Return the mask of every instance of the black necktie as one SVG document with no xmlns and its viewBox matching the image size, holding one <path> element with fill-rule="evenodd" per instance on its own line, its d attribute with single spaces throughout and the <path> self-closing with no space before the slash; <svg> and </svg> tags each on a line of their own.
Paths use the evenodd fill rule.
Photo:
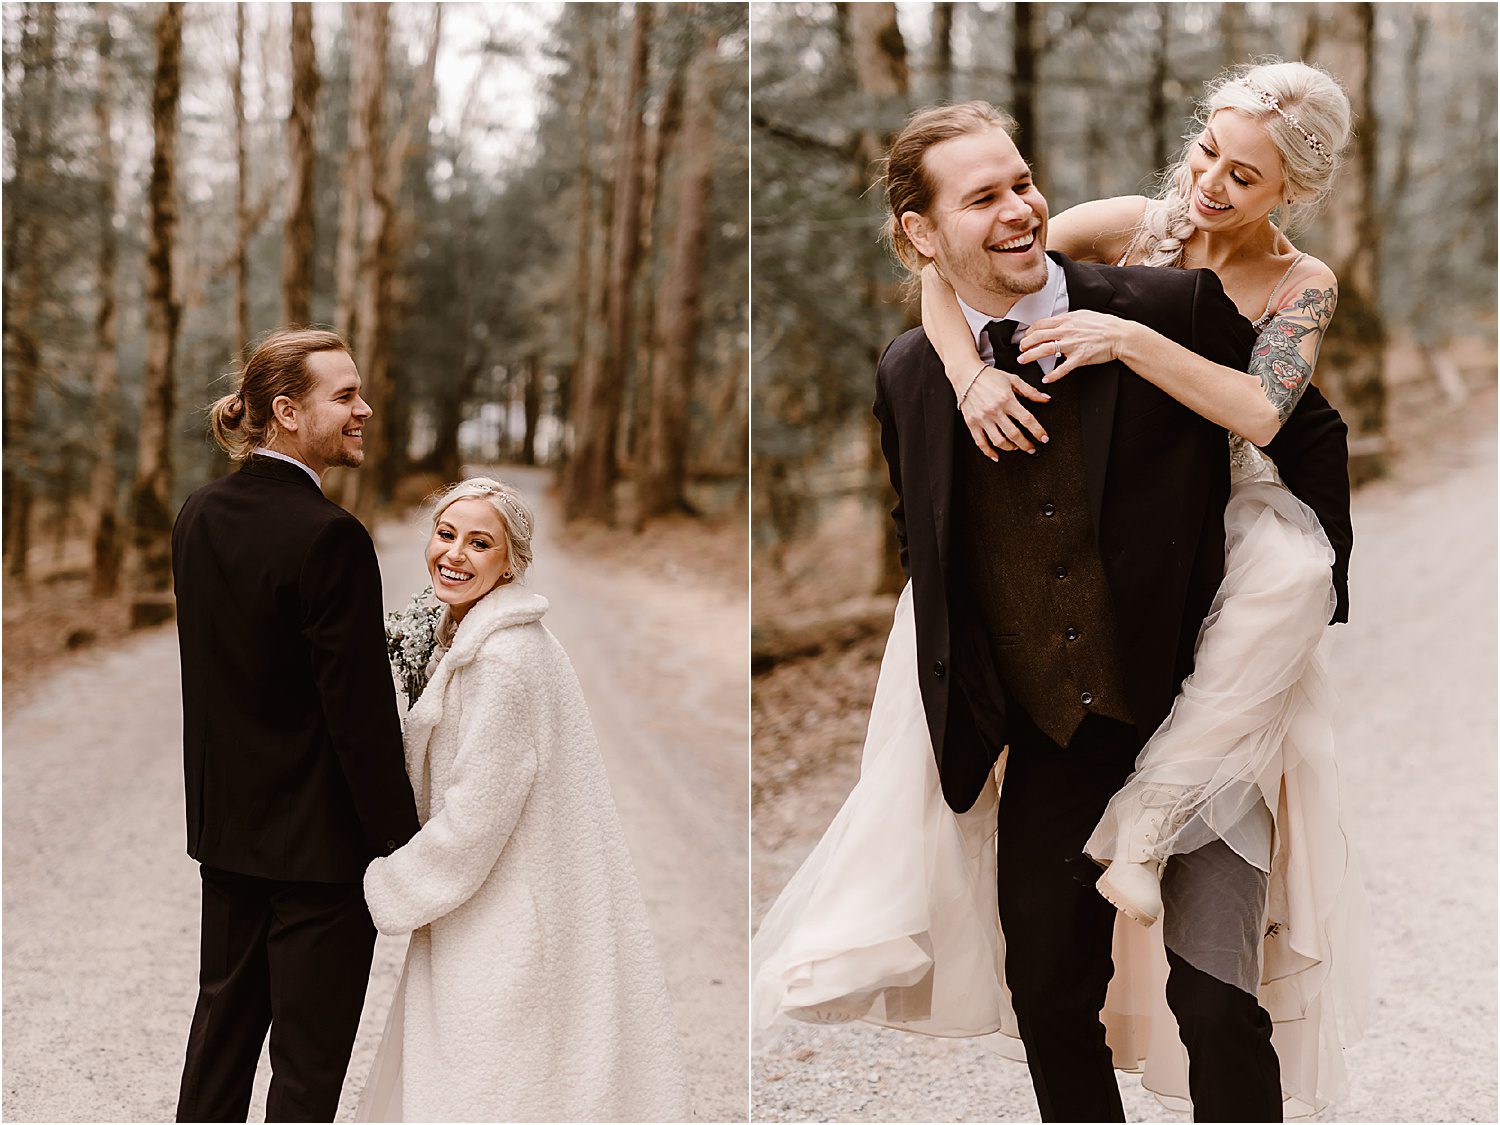
<svg viewBox="0 0 1500 1125">
<path fill-rule="evenodd" d="M 1031 386 L 1040 388 L 1043 373 L 1038 363 L 1034 362 L 1023 365 L 1019 364 L 1020 347 L 1012 340 L 1021 324 L 1013 320 L 989 321 L 985 331 L 994 351 L 994 366 L 999 369 L 1019 375 Z"/>
</svg>

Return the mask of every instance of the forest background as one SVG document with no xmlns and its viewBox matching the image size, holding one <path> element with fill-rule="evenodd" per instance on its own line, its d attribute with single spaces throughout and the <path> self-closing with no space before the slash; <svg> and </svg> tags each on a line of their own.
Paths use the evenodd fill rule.
<svg viewBox="0 0 1500 1125">
<path fill-rule="evenodd" d="M 1320 64 L 1343 82 L 1356 112 L 1356 134 L 1331 202 L 1293 235 L 1299 246 L 1328 261 L 1341 280 L 1340 303 L 1314 379 L 1351 425 L 1351 473 L 1357 485 L 1381 477 L 1423 441 L 1442 440 L 1454 415 L 1494 410 L 1496 284 L 1496 9 L 1482 4 L 924 3 L 752 5 L 753 706 L 755 808 L 831 760 L 856 755 L 901 573 L 889 514 L 893 500 L 871 412 L 876 361 L 886 342 L 917 322 L 916 308 L 901 301 L 901 273 L 879 240 L 883 200 L 876 161 L 911 110 L 941 101 L 986 98 L 1009 110 L 1053 214 L 1087 199 L 1155 191 L 1154 175 L 1178 156 L 1204 83 L 1223 68 L 1268 55 Z"/>
<path fill-rule="evenodd" d="M 56 655 L 170 616 L 170 523 L 187 492 L 231 468 L 207 438 L 205 411 L 256 337 L 284 323 L 331 324 L 351 342 L 375 416 L 366 427 L 366 468 L 324 481 L 328 492 L 372 526 L 473 464 L 524 463 L 555 469 L 569 523 L 599 551 L 665 550 L 727 568 L 742 588 L 747 480 L 746 7 L 714 4 L 23 4 L 4 6 L 4 532 L 6 684 Z"/>
</svg>

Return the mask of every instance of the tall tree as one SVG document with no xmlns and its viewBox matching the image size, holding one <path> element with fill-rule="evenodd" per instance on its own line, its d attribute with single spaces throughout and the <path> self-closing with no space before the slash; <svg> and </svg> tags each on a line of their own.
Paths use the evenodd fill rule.
<svg viewBox="0 0 1500 1125">
<path fill-rule="evenodd" d="M 631 402 L 624 444 L 626 461 L 635 462 L 641 454 L 650 411 L 652 354 L 655 343 L 652 325 L 655 315 L 657 287 L 650 283 L 650 269 L 655 248 L 655 223 L 661 197 L 666 188 L 665 168 L 671 158 L 681 126 L 685 59 L 680 56 L 669 68 L 667 84 L 658 100 L 658 106 L 646 145 L 643 163 L 644 177 L 641 194 L 640 255 L 646 266 L 647 282 L 638 296 L 638 319 L 643 328 L 639 335 L 635 371 L 638 377 L 630 382 Z"/>
<path fill-rule="evenodd" d="M 250 334 L 249 313 L 249 269 L 248 246 L 252 233 L 248 189 L 248 163 L 244 90 L 245 40 L 246 5 L 235 4 L 235 44 L 236 52 L 232 83 L 232 93 L 235 121 L 234 132 L 236 156 L 235 219 L 235 246 L 233 254 L 234 333 L 232 353 L 237 361 L 243 360 Z"/>
<path fill-rule="evenodd" d="M 639 205 L 642 177 L 643 98 L 648 55 L 648 38 L 653 10 L 650 4 L 636 4 L 632 14 L 631 37 L 623 88 L 625 93 L 620 152 L 616 167 L 605 318 L 606 334 L 602 361 L 574 403 L 579 419 L 575 452 L 565 483 L 565 507 L 569 518 L 613 519 L 613 488 L 618 474 L 615 454 L 632 331 L 632 296 L 639 259 Z"/>
<path fill-rule="evenodd" d="M 1246 17 L 1245 4 L 1237 2 L 1219 4 L 1219 25 L 1221 45 L 1220 57 L 1222 66 L 1232 66 L 1245 62 Z"/>
<path fill-rule="evenodd" d="M 564 395 L 565 400 L 567 387 L 582 387 L 587 381 L 586 372 L 593 355 L 592 307 L 590 297 L 597 287 L 591 262 L 592 249 L 597 243 L 594 234 L 594 161 L 590 132 L 598 80 L 598 57 L 593 4 L 575 9 L 586 22 L 574 40 L 576 55 L 575 67 L 582 75 L 576 118 L 577 155 L 577 206 L 575 228 L 576 243 L 573 333 L 575 360 Z"/>
<path fill-rule="evenodd" d="M 1373 96 L 1377 45 L 1373 5 L 1349 2 L 1325 5 L 1318 14 L 1315 42 L 1320 44 L 1315 60 L 1343 80 L 1358 127 L 1354 141 L 1347 147 L 1339 190 L 1339 206 L 1329 209 L 1325 226 L 1330 251 L 1326 258 L 1339 280 L 1338 309 L 1324 338 L 1318 370 L 1321 384 L 1350 425 L 1350 477 L 1356 484 L 1384 473 L 1387 457 L 1384 355 L 1387 332 L 1379 301 L 1378 282 L 1384 218 L 1376 196 L 1376 145 L 1379 127 Z"/>
<path fill-rule="evenodd" d="M 953 74 L 953 44 L 954 4 L 948 0 L 938 0 L 932 6 L 931 29 L 932 73 L 933 97 L 939 101 L 949 101 L 954 97 Z"/>
<path fill-rule="evenodd" d="M 172 259 L 178 214 L 175 193 L 176 147 L 181 86 L 182 2 L 164 3 L 155 25 L 156 66 L 152 94 L 153 148 L 149 186 L 149 235 L 147 264 L 145 380 L 135 476 L 132 491 L 128 573 L 133 593 L 147 595 L 167 591 L 170 584 L 170 533 L 172 525 L 172 429 L 175 405 L 175 360 L 180 307 L 174 293 Z"/>
<path fill-rule="evenodd" d="M 291 4 L 291 36 L 292 92 L 288 123 L 289 162 L 287 184 L 288 202 L 282 249 L 281 319 L 283 324 L 308 324 L 311 320 L 311 298 L 315 236 L 315 123 L 319 80 L 313 34 L 313 13 L 311 3 Z"/>
<path fill-rule="evenodd" d="M 710 196 L 715 162 L 718 31 L 709 28 L 687 78 L 681 144 L 682 158 L 678 173 L 672 250 L 657 322 L 646 457 L 640 485 L 640 520 L 685 508 L 686 457 L 690 428 L 689 412 L 695 373 L 694 349 L 698 339 Z"/>
<path fill-rule="evenodd" d="M 357 149 L 365 173 L 359 178 L 359 249 L 353 309 L 352 343 L 363 381 L 363 394 L 376 411 L 363 425 L 365 458 L 373 468 L 353 478 L 353 500 L 347 505 L 352 513 L 368 525 L 374 509 L 376 491 L 370 474 L 384 452 L 382 439 L 386 428 L 386 336 L 383 315 L 388 308 L 393 206 L 383 173 L 384 97 L 387 84 L 389 41 L 389 5 L 382 2 L 360 5 L 356 10 L 361 16 L 355 28 L 353 64 L 355 73 L 354 99 L 351 108 L 351 160 Z"/>
<path fill-rule="evenodd" d="M 366 64 L 371 45 L 376 5 L 347 2 L 343 9 L 351 43 L 351 63 L 352 79 L 344 156 L 340 177 L 339 223 L 335 257 L 335 326 L 344 339 L 352 343 L 356 335 L 364 226 L 363 207 L 374 169 L 371 145 L 380 142 L 368 136 L 368 114 L 365 108 L 371 100 L 372 86 Z M 373 87 L 375 98 L 379 97 L 379 87 Z"/>
<path fill-rule="evenodd" d="M 909 70 L 894 3 L 853 4 L 848 13 L 856 88 L 864 99 L 891 107 L 903 106 L 909 91 Z M 855 171 L 855 191 L 864 191 L 872 167 L 887 147 L 898 119 L 889 113 L 879 129 L 867 126 L 860 132 Z M 897 310 L 901 305 L 884 260 L 872 260 L 863 280 L 867 304 L 873 309 Z M 865 418 L 867 468 L 872 489 L 886 509 L 890 487 L 874 417 Z M 899 563 L 899 547 L 893 526 L 887 526 L 881 560 L 882 568 L 876 582 L 877 592 L 898 591 L 904 579 Z M 879 344 L 872 339 L 868 358 L 873 368 Z M 879 337 L 887 340 L 895 331 L 881 331 Z M 895 329 L 894 323 L 881 327 Z"/>
<path fill-rule="evenodd" d="M 1153 5 L 1156 24 L 1156 33 L 1153 46 L 1151 74 L 1147 90 L 1148 101 L 1147 125 L 1152 141 L 1151 166 L 1155 169 L 1165 168 L 1169 158 L 1169 121 L 1175 126 L 1168 103 L 1168 92 L 1172 4 L 1159 2 Z"/>
<path fill-rule="evenodd" d="M 1038 183 L 1047 183 L 1043 167 L 1042 141 L 1038 108 L 1040 58 L 1042 51 L 1040 43 L 1046 24 L 1046 6 L 1042 3 L 1017 2 L 1012 4 L 1012 78 L 1010 111 L 1017 124 L 1018 146 L 1030 164 Z"/>
<path fill-rule="evenodd" d="M 7 193 L 4 283 L 5 287 L 5 483 L 6 549 L 10 576 L 27 578 L 37 463 L 34 433 L 36 388 L 41 375 L 41 356 L 36 321 L 45 283 L 43 244 L 47 236 L 44 226 L 20 221 L 24 210 L 15 204 L 23 197 L 31 207 L 39 206 L 44 191 L 53 133 L 52 116 L 56 95 L 57 8 L 49 4 L 28 4 L 23 10 L 19 56 L 21 101 L 15 134 L 13 191 Z"/>
<path fill-rule="evenodd" d="M 93 372 L 93 420 L 96 440 L 96 455 L 91 475 L 92 563 L 91 593 L 95 598 L 112 597 L 118 590 L 122 557 L 119 539 L 117 448 L 119 437 L 117 322 L 115 292 L 118 241 L 114 225 L 116 210 L 118 165 L 112 133 L 113 66 L 113 39 L 110 22 L 113 6 L 103 2 L 95 6 L 98 73 L 94 104 L 97 139 L 96 159 L 99 188 L 97 215 L 99 241 Z"/>
</svg>

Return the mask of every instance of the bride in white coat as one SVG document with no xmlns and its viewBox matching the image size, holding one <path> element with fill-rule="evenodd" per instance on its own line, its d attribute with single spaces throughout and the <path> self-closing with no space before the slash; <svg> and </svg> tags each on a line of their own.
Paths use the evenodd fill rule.
<svg viewBox="0 0 1500 1125">
<path fill-rule="evenodd" d="M 584 699 L 568 656 L 541 622 L 547 599 L 516 585 L 531 560 L 531 512 L 517 492 L 498 481 L 475 477 L 453 486 L 438 502 L 426 557 L 436 597 L 444 603 L 428 685 L 407 714 L 404 751 L 423 829 L 405 846 L 369 866 L 363 883 L 371 914 L 380 932 L 412 936 L 381 1046 L 359 1106 L 358 1119 L 389 1121 L 679 1121 L 687 1115 L 680 1046 L 637 879 L 624 840 Z"/>
</svg>

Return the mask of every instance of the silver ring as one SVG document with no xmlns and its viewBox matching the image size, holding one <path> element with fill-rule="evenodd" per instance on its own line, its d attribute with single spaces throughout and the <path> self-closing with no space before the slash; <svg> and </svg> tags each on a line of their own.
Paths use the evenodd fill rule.
<svg viewBox="0 0 1500 1125">
<path fill-rule="evenodd" d="M 1059 341 L 1054 341 L 1054 359 L 1059 361 L 1062 357 L 1062 354 Z"/>
</svg>

